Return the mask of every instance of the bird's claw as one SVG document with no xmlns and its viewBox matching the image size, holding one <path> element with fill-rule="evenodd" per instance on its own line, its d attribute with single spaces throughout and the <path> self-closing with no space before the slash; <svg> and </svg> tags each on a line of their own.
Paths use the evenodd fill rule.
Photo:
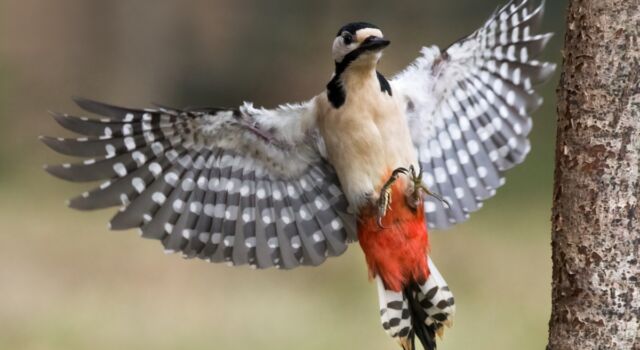
<svg viewBox="0 0 640 350">
<path fill-rule="evenodd" d="M 378 215 L 377 218 L 377 223 L 380 228 L 384 228 L 382 221 L 390 207 L 391 203 L 392 186 L 397 180 L 400 175 L 403 174 L 407 175 L 409 172 L 409 170 L 403 167 L 399 167 L 393 171 L 390 177 L 387 181 L 382 187 L 380 191 L 380 195 L 377 202 Z"/>
<path fill-rule="evenodd" d="M 418 203 L 422 201 L 422 197 L 421 192 L 428 196 L 432 196 L 444 204 L 447 208 L 451 207 L 448 201 L 439 195 L 435 193 L 430 191 L 424 183 L 422 179 L 423 173 L 421 164 L 417 172 L 413 165 L 410 166 L 411 177 L 414 187 L 411 197 L 413 203 Z"/>
<path fill-rule="evenodd" d="M 423 184 L 420 188 L 426 195 L 431 196 L 435 198 L 441 202 L 449 209 L 451 206 L 449 202 L 438 194 L 432 192 L 428 190 L 429 189 L 425 186 Z"/>
<path fill-rule="evenodd" d="M 401 175 L 409 176 L 413 185 L 413 191 L 409 194 L 408 203 L 410 207 L 416 209 L 423 200 L 425 195 L 433 197 L 443 203 L 447 208 L 451 208 L 449 202 L 438 194 L 430 191 L 429 190 L 422 180 L 422 166 L 417 170 L 412 164 L 408 169 L 403 167 L 398 168 L 392 172 L 390 177 L 380 190 L 380 195 L 377 200 L 378 212 L 378 217 L 377 219 L 378 227 L 385 228 L 382 222 L 387 213 L 391 208 L 391 188 Z"/>
<path fill-rule="evenodd" d="M 419 203 L 423 201 L 424 195 L 434 197 L 444 204 L 447 208 L 451 207 L 448 201 L 439 195 L 429 190 L 422 180 L 422 174 L 423 174 L 421 166 L 418 170 L 412 165 L 408 169 L 403 167 L 398 168 L 393 171 L 390 177 L 380 190 L 380 195 L 377 201 L 377 207 L 378 211 L 377 218 L 377 223 L 380 228 L 385 228 L 382 222 L 390 207 L 392 200 L 392 185 L 396 182 L 400 175 L 405 175 L 409 177 L 413 185 L 413 191 L 409 194 L 408 203 L 412 208 L 416 209 Z"/>
</svg>

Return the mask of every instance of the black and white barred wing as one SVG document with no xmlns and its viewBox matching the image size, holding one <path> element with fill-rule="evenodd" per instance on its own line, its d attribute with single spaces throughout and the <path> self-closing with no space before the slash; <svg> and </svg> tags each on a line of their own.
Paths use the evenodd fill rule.
<svg viewBox="0 0 640 350">
<path fill-rule="evenodd" d="M 429 227 L 443 228 L 466 220 L 470 213 L 480 208 L 483 201 L 491 197 L 504 182 L 503 172 L 523 161 L 530 149 L 528 135 L 532 127 L 531 114 L 542 102 L 542 98 L 532 89 L 535 85 L 543 82 L 555 71 L 555 65 L 535 60 L 550 39 L 552 34 L 537 35 L 533 33 L 542 18 L 543 4 L 534 9 L 529 0 L 514 0 L 498 10 L 483 26 L 471 35 L 455 43 L 442 53 L 437 47 L 423 48 L 421 57 L 393 80 L 394 91 L 406 104 L 408 119 L 426 183 L 433 192 L 441 194 L 451 206 L 448 208 L 433 198 L 426 200 L 425 207 Z"/>
<path fill-rule="evenodd" d="M 237 109 L 179 110 L 164 108 L 138 110 L 117 107 L 78 98 L 77 103 L 86 110 L 102 116 L 94 119 L 53 114 L 56 121 L 65 128 L 86 136 L 77 139 L 43 138 L 44 142 L 58 153 L 88 158 L 80 163 L 45 167 L 49 173 L 66 180 L 80 182 L 101 180 L 105 181 L 96 188 L 70 200 L 69 206 L 82 210 L 121 206 L 120 211 L 111 219 L 110 228 L 116 230 L 139 228 L 143 237 L 161 240 L 167 252 L 182 252 L 184 256 L 237 265 L 248 264 L 260 268 L 272 267 L 291 268 L 301 265 L 319 265 L 329 256 L 339 255 L 345 251 L 347 242 L 354 239 L 353 218 L 347 214 L 347 204 L 333 169 L 320 154 L 319 139 L 314 133 L 314 104 L 310 102 L 302 105 L 284 106 L 275 110 L 257 109 L 248 103 Z"/>
</svg>

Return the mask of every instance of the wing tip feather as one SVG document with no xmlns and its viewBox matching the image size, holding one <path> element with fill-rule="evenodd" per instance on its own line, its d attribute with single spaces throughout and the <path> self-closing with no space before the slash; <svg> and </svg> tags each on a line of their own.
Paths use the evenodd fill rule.
<svg viewBox="0 0 640 350">
<path fill-rule="evenodd" d="M 73 95 L 71 98 L 80 108 L 86 111 L 97 114 L 102 116 L 123 119 L 127 113 L 140 112 L 143 111 L 127 108 L 121 107 L 106 103 L 87 98 Z"/>
</svg>

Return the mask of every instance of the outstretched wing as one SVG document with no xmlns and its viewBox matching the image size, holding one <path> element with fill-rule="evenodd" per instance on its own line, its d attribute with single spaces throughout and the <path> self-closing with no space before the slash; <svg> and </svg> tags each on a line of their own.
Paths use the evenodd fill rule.
<svg viewBox="0 0 640 350">
<path fill-rule="evenodd" d="M 543 15 L 543 3 L 534 9 L 530 0 L 513 0 L 497 11 L 480 29 L 441 52 L 438 48 L 424 48 L 416 61 L 392 80 L 394 91 L 405 103 L 413 140 L 418 153 L 426 184 L 435 192 L 441 194 L 450 205 L 449 209 L 431 197 L 424 203 L 429 227 L 443 228 L 466 220 L 470 213 L 480 208 L 483 201 L 491 197 L 504 182 L 503 172 L 523 161 L 530 148 L 528 137 L 532 125 L 531 114 L 542 102 L 542 98 L 532 89 L 535 85 L 543 82 L 555 71 L 555 65 L 535 60 L 550 39 L 552 34 L 532 35 Z"/>
<path fill-rule="evenodd" d="M 54 114 L 55 120 L 64 128 L 86 136 L 76 139 L 42 138 L 45 143 L 60 154 L 89 158 L 80 163 L 45 167 L 48 172 L 62 179 L 79 182 L 107 180 L 98 187 L 70 200 L 69 206 L 82 210 L 121 206 L 120 210 L 111 220 L 109 228 L 119 230 L 139 227 L 142 237 L 160 239 L 168 252 L 182 252 L 185 257 L 193 257 L 236 265 L 248 264 L 260 268 L 275 266 L 288 269 L 301 265 L 319 265 L 329 256 L 337 256 L 345 251 L 347 241 L 355 239 L 353 231 L 354 219 L 347 212 L 347 203 L 333 169 L 321 155 L 322 141 L 315 131 L 315 105 L 312 101 L 299 105 L 287 105 L 274 110 L 257 109 L 248 103 L 237 109 L 202 109 L 180 110 L 161 108 L 140 110 L 117 107 L 83 99 L 76 99 L 81 108 L 104 117 L 93 119 Z"/>
</svg>

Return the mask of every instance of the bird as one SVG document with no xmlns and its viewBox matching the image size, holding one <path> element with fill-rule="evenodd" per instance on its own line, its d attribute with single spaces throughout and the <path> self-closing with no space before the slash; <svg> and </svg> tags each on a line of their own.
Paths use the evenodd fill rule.
<svg viewBox="0 0 640 350">
<path fill-rule="evenodd" d="M 362 21 L 342 26 L 334 37 L 331 51 L 335 69 L 323 91 L 305 102 L 281 105 L 270 110 L 245 102 L 236 108 L 175 108 L 157 105 L 150 108 L 125 108 L 83 98 L 73 98 L 80 107 L 96 116 L 82 117 L 52 112 L 55 121 L 81 138 L 40 137 L 55 152 L 85 159 L 58 165 L 44 165 L 47 173 L 72 182 L 103 181 L 99 186 L 68 201 L 70 208 L 85 210 L 120 207 L 108 225 L 111 230 L 139 229 L 141 237 L 160 240 L 166 252 L 235 266 L 246 265 L 259 269 L 274 267 L 281 269 L 321 265 L 327 258 L 342 255 L 351 242 L 359 242 L 372 280 L 377 286 L 382 327 L 405 350 L 414 350 L 417 339 L 426 350 L 436 349 L 436 340 L 452 323 L 455 312 L 454 296 L 432 260 L 428 232 L 462 223 L 503 185 L 505 171 L 523 162 L 531 147 L 528 137 L 532 128 L 532 114 L 543 102 L 535 87 L 548 80 L 557 66 L 537 59 L 553 35 L 538 33 L 545 3 L 534 0 L 512 0 L 495 10 L 479 29 L 442 50 L 436 46 L 423 47 L 417 59 L 389 79 L 378 71 L 378 64 L 390 43 L 379 27 Z"/>
</svg>

